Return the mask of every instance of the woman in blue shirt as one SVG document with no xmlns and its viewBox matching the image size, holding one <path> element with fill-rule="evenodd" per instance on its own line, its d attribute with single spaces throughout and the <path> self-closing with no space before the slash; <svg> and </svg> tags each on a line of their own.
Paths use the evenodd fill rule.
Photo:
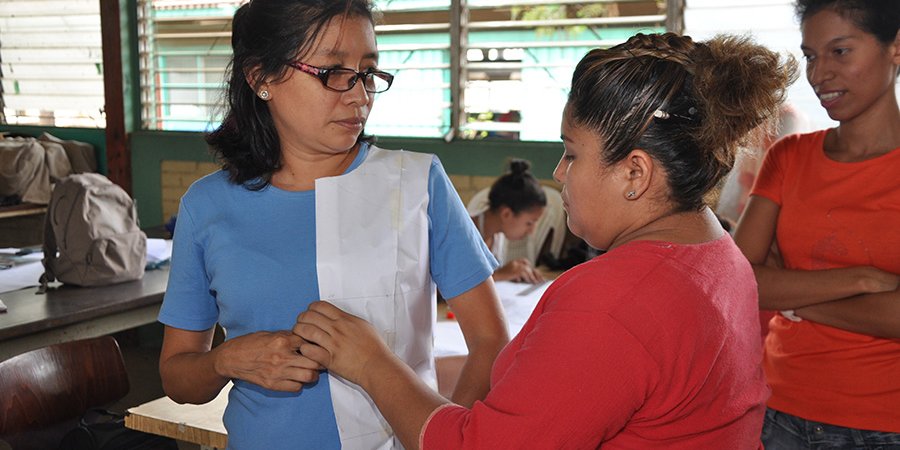
<svg viewBox="0 0 900 450">
<path fill-rule="evenodd" d="M 490 275 L 498 265 L 481 239 L 436 156 L 383 150 L 371 145 L 363 130 L 376 94 L 388 90 L 394 77 L 379 70 L 371 7 L 365 0 L 254 0 L 237 9 L 233 23 L 233 58 L 227 94 L 228 108 L 223 124 L 206 138 L 224 168 L 196 182 L 183 197 L 177 223 L 170 281 L 159 319 L 167 326 L 159 366 L 166 394 L 179 403 L 204 403 L 214 398 L 229 381 L 234 381 L 224 419 L 231 448 L 390 448 L 400 446 L 372 403 L 351 384 L 330 375 L 297 351 L 301 339 L 289 332 L 297 317 L 313 301 L 324 299 L 354 310 L 376 323 L 383 322 L 382 337 L 424 380 L 434 383 L 431 328 L 435 315 L 435 287 L 447 298 L 466 338 L 470 353 L 452 400 L 467 406 L 486 395 L 491 364 L 508 337 Z M 226 342 L 212 349 L 212 339 L 216 322 L 226 331 Z"/>
</svg>

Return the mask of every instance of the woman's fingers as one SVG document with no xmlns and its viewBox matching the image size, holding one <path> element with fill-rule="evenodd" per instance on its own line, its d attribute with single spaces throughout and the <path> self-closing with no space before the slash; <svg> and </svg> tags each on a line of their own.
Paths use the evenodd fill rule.
<svg viewBox="0 0 900 450">
<path fill-rule="evenodd" d="M 299 353 L 298 350 L 304 342 L 302 338 L 286 330 L 273 332 L 257 332 L 235 338 L 222 345 L 217 362 L 217 371 L 227 377 L 244 380 L 269 389 L 284 391 L 296 392 L 302 389 L 303 383 L 312 382 L 318 379 L 319 363 Z"/>
<path fill-rule="evenodd" d="M 321 315 L 303 313 L 298 317 L 298 321 L 291 331 L 303 341 L 298 346 L 302 355 L 304 346 L 311 343 L 322 347 L 329 348 L 331 341 L 331 334 L 323 328 L 331 328 L 331 323 L 322 323 L 329 319 L 323 319 Z"/>
<path fill-rule="evenodd" d="M 540 283 L 546 280 L 541 272 L 541 271 L 536 268 L 532 267 L 532 272 L 534 279 L 534 283 Z"/>
<path fill-rule="evenodd" d="M 339 375 L 350 381 L 357 382 L 361 379 L 363 369 L 372 358 L 392 354 L 374 328 L 368 322 L 325 302 L 313 302 L 308 310 L 298 315 L 297 320 L 291 331 L 304 341 L 299 347 L 300 354 L 325 367 L 332 373 Z"/>
<path fill-rule="evenodd" d="M 324 367 L 330 367 L 333 362 L 332 354 L 335 350 L 337 343 L 333 336 L 339 336 L 338 326 L 340 320 L 346 320 L 352 317 L 330 303 L 322 301 L 312 302 L 307 310 L 300 314 L 292 331 L 302 342 L 299 346 L 299 353 Z"/>
<path fill-rule="evenodd" d="M 286 372 L 286 374 L 284 378 L 272 381 L 265 387 L 272 390 L 290 392 L 300 392 L 305 384 L 316 382 L 319 377 L 319 370 L 301 369 L 295 369 Z"/>
<path fill-rule="evenodd" d="M 329 302 L 319 300 L 310 304 L 308 311 L 314 312 L 319 314 L 325 318 L 332 320 L 337 320 L 348 315 L 343 311 Z"/>
<path fill-rule="evenodd" d="M 533 267 L 527 259 L 521 258 L 511 262 L 516 271 L 515 281 L 535 284 L 543 281 L 543 276 L 540 271 Z"/>
<path fill-rule="evenodd" d="M 537 278 L 532 267 L 528 266 L 526 267 L 525 267 L 523 271 L 524 273 L 525 281 L 533 284 L 537 282 Z"/>
<path fill-rule="evenodd" d="M 300 353 L 307 358 L 315 362 L 319 365 L 324 368 L 329 366 L 331 362 L 331 353 L 323 347 L 313 342 L 305 342 L 300 348 Z"/>
</svg>

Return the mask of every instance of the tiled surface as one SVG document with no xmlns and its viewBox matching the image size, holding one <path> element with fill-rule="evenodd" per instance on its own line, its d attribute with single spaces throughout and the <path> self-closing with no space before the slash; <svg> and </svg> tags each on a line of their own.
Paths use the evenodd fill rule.
<svg viewBox="0 0 900 450">
<path fill-rule="evenodd" d="M 162 202 L 163 216 L 166 220 L 177 213 L 180 199 L 190 185 L 199 178 L 218 170 L 219 166 L 213 163 L 182 161 L 168 161 L 161 161 L 161 170 Z M 496 178 L 492 176 L 480 176 L 449 174 L 450 179 L 457 191 L 464 204 L 467 204 L 474 194 L 482 189 L 491 187 Z M 552 180 L 539 180 L 542 184 L 560 189 L 558 183 Z"/>
<path fill-rule="evenodd" d="M 168 160 L 161 162 L 161 188 L 163 216 L 164 220 L 166 220 L 177 213 L 180 200 L 187 189 L 193 182 L 202 177 L 219 169 L 218 165 L 213 163 L 182 161 L 172 161 Z"/>
</svg>

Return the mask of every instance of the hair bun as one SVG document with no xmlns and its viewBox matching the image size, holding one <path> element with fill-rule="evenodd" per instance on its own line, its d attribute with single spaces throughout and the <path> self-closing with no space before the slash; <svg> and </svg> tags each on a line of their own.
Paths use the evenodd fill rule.
<svg viewBox="0 0 900 450">
<path fill-rule="evenodd" d="M 530 162 L 526 160 L 522 159 L 515 158 L 510 160 L 509 165 L 510 173 L 514 175 L 519 175 L 528 174 L 530 167 Z"/>
</svg>

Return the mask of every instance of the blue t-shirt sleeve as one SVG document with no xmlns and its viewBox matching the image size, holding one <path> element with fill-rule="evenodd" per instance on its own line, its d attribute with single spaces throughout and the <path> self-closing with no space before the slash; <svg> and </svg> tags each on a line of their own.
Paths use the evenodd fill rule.
<svg viewBox="0 0 900 450">
<path fill-rule="evenodd" d="M 485 244 L 438 159 L 435 155 L 430 168 L 428 188 L 429 198 L 428 211 L 429 221 L 430 263 L 432 277 L 443 297 L 449 299 L 457 296 L 473 288 L 487 279 L 499 265 Z"/>
<path fill-rule="evenodd" d="M 187 207 L 188 199 L 186 194 L 179 208 L 173 240 L 173 249 L 168 284 L 158 319 L 163 324 L 176 328 L 194 331 L 209 330 L 217 321 L 219 313 L 215 298 L 210 291 L 209 279 L 205 271 L 203 248 L 195 241 L 195 224 Z"/>
</svg>

